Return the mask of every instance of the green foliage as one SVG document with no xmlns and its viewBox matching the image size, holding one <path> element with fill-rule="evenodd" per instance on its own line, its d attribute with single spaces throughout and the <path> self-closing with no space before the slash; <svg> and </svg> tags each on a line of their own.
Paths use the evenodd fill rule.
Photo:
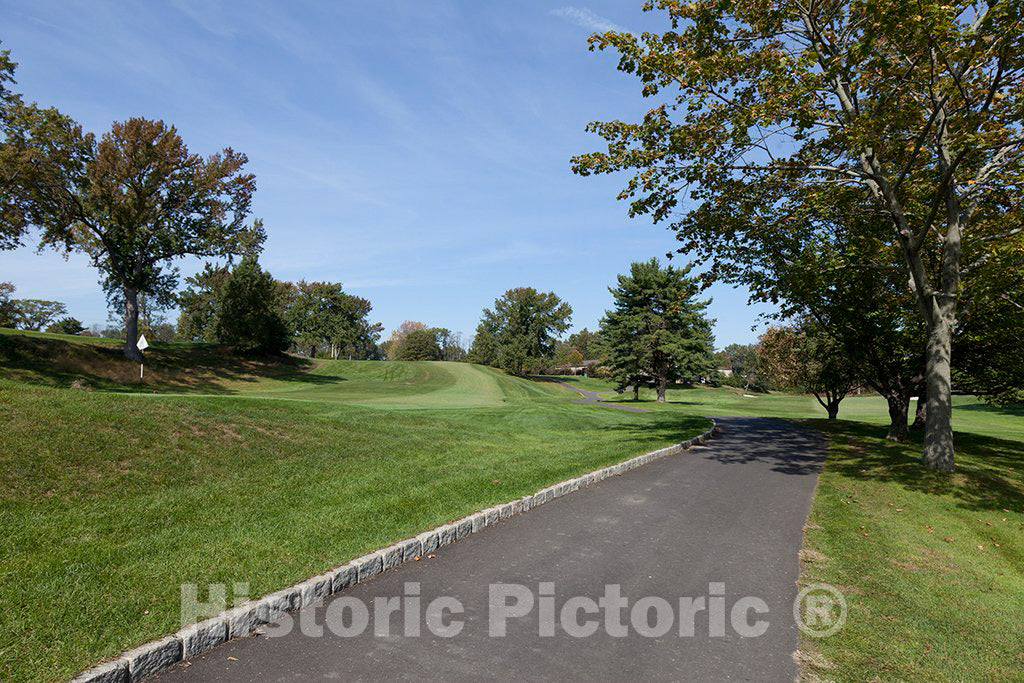
<svg viewBox="0 0 1024 683">
<path fill-rule="evenodd" d="M 813 394 L 818 401 L 826 410 L 830 419 L 836 419 L 840 403 L 859 383 L 858 369 L 841 344 L 828 334 L 819 326 L 808 320 L 803 320 L 796 326 L 768 328 L 761 337 L 759 343 L 759 357 L 763 375 L 778 386 L 793 388 Z"/>
<path fill-rule="evenodd" d="M 73 317 L 67 316 L 55 321 L 47 327 L 46 331 L 50 333 L 54 333 L 72 335 L 80 335 L 85 329 L 81 321 Z"/>
<path fill-rule="evenodd" d="M 570 335 L 567 340 L 569 346 L 578 350 L 582 355 L 584 360 L 604 360 L 607 356 L 607 345 L 600 332 L 600 331 L 591 332 L 586 327 L 578 332 Z"/>
<path fill-rule="evenodd" d="M 495 301 L 494 309 L 485 309 L 469 356 L 473 362 L 499 367 L 517 375 L 540 369 L 553 354 L 556 339 L 570 327 L 572 308 L 552 292 L 541 293 L 531 287 L 511 289 Z"/>
<path fill-rule="evenodd" d="M 216 342 L 216 328 L 223 288 L 230 277 L 230 268 L 226 265 L 218 266 L 207 261 L 202 272 L 186 278 L 187 288 L 177 296 L 180 313 L 178 324 L 178 334 L 184 340 L 196 342 Z"/>
<path fill-rule="evenodd" d="M 7 282 L 0 282 L 0 327 L 8 328 L 12 328 L 16 327 L 17 315 L 17 309 L 11 296 L 16 290 L 15 286 L 11 283 Z"/>
<path fill-rule="evenodd" d="M 690 380 L 706 375 L 713 368 L 711 322 L 704 316 L 709 301 L 698 301 L 696 297 L 700 290 L 698 281 L 688 276 L 692 265 L 679 270 L 671 266 L 662 268 L 656 258 L 648 262 L 631 264 L 630 275 L 618 275 L 618 286 L 610 289 L 614 297 L 614 310 L 607 312 L 602 324 L 602 334 L 607 338 L 611 354 L 611 362 L 620 387 L 652 379 L 658 390 L 659 400 L 664 400 L 666 384 L 676 380 Z"/>
<path fill-rule="evenodd" d="M 40 331 L 49 325 L 54 319 L 67 313 L 66 307 L 63 303 L 54 301 L 34 299 L 19 299 L 9 301 L 14 314 L 15 327 L 27 330 Z"/>
<path fill-rule="evenodd" d="M 414 331 L 428 329 L 427 324 L 417 321 L 407 320 L 402 323 L 394 330 L 386 343 L 387 358 L 391 360 L 397 359 L 398 350 L 405 336 Z"/>
<path fill-rule="evenodd" d="M 27 160 L 24 150 L 18 147 L 12 139 L 11 128 L 14 118 L 22 107 L 21 98 L 9 90 L 8 85 L 14 83 L 14 74 L 17 65 L 11 60 L 9 51 L 0 49 L 0 250 L 12 249 L 21 245 L 27 227 L 24 220 L 20 219 L 15 195 L 12 190 Z M 4 326 L 4 319 L 0 317 L 0 326 Z"/>
<path fill-rule="evenodd" d="M 477 329 L 470 349 L 468 353 L 467 358 L 470 362 L 493 367 L 498 367 L 498 361 L 500 350 L 500 346 L 495 329 L 489 323 L 481 322 Z"/>
<path fill-rule="evenodd" d="M 381 324 L 371 324 L 367 318 L 373 307 L 368 300 L 345 293 L 340 283 L 301 281 L 295 285 L 285 288 L 286 298 L 286 319 L 294 337 L 295 343 L 312 357 L 316 355 L 318 349 L 327 350 L 332 358 L 344 357 L 358 359 L 364 359 L 374 356 L 382 328 Z"/>
<path fill-rule="evenodd" d="M 846 258 L 836 266 L 852 270 L 897 269 L 904 285 L 897 300 L 902 300 L 910 282 L 911 311 L 925 327 L 929 413 L 924 463 L 947 470 L 953 466 L 949 357 L 960 304 L 970 299 L 971 280 L 998 261 L 991 256 L 1008 245 L 1021 245 L 1024 184 L 1024 57 L 1019 47 L 1024 38 L 1019 3 L 993 3 L 887 0 L 765 4 L 759 0 L 720 2 L 656 0 L 644 6 L 666 12 L 670 30 L 660 34 L 605 33 L 591 37 L 592 49 L 617 49 L 620 69 L 641 79 L 644 96 L 665 98 L 636 123 L 596 122 L 588 128 L 607 140 L 607 151 L 576 156 L 573 169 L 582 174 L 634 171 L 620 198 L 630 200 L 630 212 L 672 222 L 683 251 L 710 265 L 707 280 L 757 278 L 766 247 L 786 247 L 794 239 L 827 244 L 834 221 L 822 215 L 839 206 L 847 229 L 875 237 L 878 225 L 884 226 L 884 240 L 898 255 L 878 263 Z M 777 299 L 790 294 L 781 287 Z"/>
<path fill-rule="evenodd" d="M 454 333 L 446 328 L 431 328 L 435 334 L 440 350 L 442 360 L 449 361 L 465 361 L 467 353 L 462 338 L 461 333 Z"/>
<path fill-rule="evenodd" d="M 172 261 L 187 255 L 217 257 L 258 251 L 264 237 L 262 224 L 245 225 L 256 180 L 242 170 L 248 159 L 229 148 L 206 158 L 190 153 L 175 128 L 162 122 L 136 118 L 116 124 L 98 140 L 60 112 L 32 107 L 19 107 L 7 130 L 7 145 L 18 152 L 20 162 L 10 162 L 19 178 L 0 206 L 0 225 L 11 231 L 34 225 L 43 230 L 43 243 L 66 251 L 77 250 L 86 254 L 100 271 L 108 294 L 119 296 L 124 303 L 127 329 L 126 356 L 136 359 L 137 297 L 141 292 L 163 305 L 172 302 L 178 274 Z"/>
<path fill-rule="evenodd" d="M 734 343 L 729 345 L 718 354 L 716 358 L 719 362 L 724 362 L 726 367 L 731 370 L 731 374 L 727 377 L 725 383 L 731 386 L 737 386 L 746 389 L 753 389 L 764 390 L 764 384 L 759 375 L 761 368 L 759 349 L 756 344 L 742 344 Z"/>
<path fill-rule="evenodd" d="M 981 277 L 975 279 L 959 316 L 956 336 L 953 347 L 954 385 L 958 391 L 965 391 L 989 397 L 998 404 L 1024 403 L 1024 326 L 1024 281 L 1019 274 L 1024 273 L 1024 239 L 1019 244 L 990 252 L 990 261 L 996 261 Z"/>
<path fill-rule="evenodd" d="M 275 305 L 274 297 L 277 290 L 272 276 L 260 267 L 255 256 L 248 255 L 235 267 L 224 284 L 219 310 L 215 325 L 215 334 L 217 342 L 231 346 L 241 353 L 271 354 L 284 352 L 291 345 L 288 330 Z"/>
<path fill-rule="evenodd" d="M 429 330 L 415 330 L 410 332 L 401 339 L 396 350 L 396 356 L 397 360 L 414 361 L 441 360 L 441 347 L 438 342 L 437 331 L 433 329 Z"/>
</svg>

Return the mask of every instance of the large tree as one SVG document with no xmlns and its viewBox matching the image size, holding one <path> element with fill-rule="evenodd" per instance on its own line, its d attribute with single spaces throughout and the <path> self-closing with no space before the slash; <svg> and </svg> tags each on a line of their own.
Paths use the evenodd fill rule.
<svg viewBox="0 0 1024 683">
<path fill-rule="evenodd" d="M 207 262 L 199 273 L 185 278 L 186 288 L 176 296 L 180 312 L 177 327 L 178 335 L 185 340 L 196 342 L 216 342 L 216 324 L 219 314 L 223 288 L 230 276 L 231 270 L 228 265 L 218 265 Z"/>
<path fill-rule="evenodd" d="M 635 388 L 640 377 L 644 375 L 654 383 L 658 402 L 665 402 L 667 384 L 680 379 L 691 380 L 708 374 L 713 366 L 713 345 L 711 323 L 705 315 L 709 301 L 696 299 L 701 287 L 698 280 L 689 276 L 692 265 L 680 269 L 670 266 L 662 268 L 656 258 L 646 262 L 632 263 L 629 275 L 618 275 L 618 285 L 610 290 L 614 298 L 614 309 L 607 312 L 602 324 L 602 334 L 608 338 L 612 366 L 621 387 L 631 383 Z"/>
<path fill-rule="evenodd" d="M 19 178 L 26 170 L 27 152 L 17 135 L 12 135 L 12 123 L 20 117 L 24 109 L 21 98 L 9 90 L 9 85 L 14 83 L 14 74 L 17 65 L 11 60 L 9 51 L 3 49 L 0 53 L 0 249 L 10 249 L 20 246 L 27 226 L 24 221 L 20 219 L 16 195 L 12 190 Z"/>
<path fill-rule="evenodd" d="M 48 326 L 46 331 L 50 333 L 56 333 L 70 335 L 79 335 L 86 330 L 81 321 L 76 318 L 70 316 L 66 316 L 55 321 Z"/>
<path fill-rule="evenodd" d="M 763 372 L 779 386 L 797 389 L 812 394 L 826 411 L 828 419 L 833 420 L 837 418 L 841 401 L 860 384 L 858 368 L 841 344 L 812 321 L 804 320 L 793 326 L 768 328 L 759 338 L 760 356 Z M 904 426 L 907 416 L 904 412 Z"/>
<path fill-rule="evenodd" d="M 571 307 L 552 292 L 544 293 L 530 287 L 523 287 L 508 290 L 496 300 L 493 309 L 485 309 L 470 353 L 470 360 L 502 368 L 513 374 L 521 375 L 542 365 L 553 353 L 556 340 L 570 327 L 572 311 Z"/>
<path fill-rule="evenodd" d="M 1019 228 L 1007 229 L 987 217 L 1021 211 L 1024 103 L 1024 31 L 1020 3 L 996 0 L 956 2 L 887 0 L 776 1 L 656 0 L 644 5 L 666 11 L 672 29 L 662 34 L 607 33 L 591 37 L 593 48 L 615 48 L 621 55 L 619 69 L 640 76 L 645 97 L 677 91 L 637 123 L 592 123 L 589 129 L 609 140 L 608 151 L 575 158 L 575 169 L 582 174 L 632 169 L 638 172 L 620 196 L 632 199 L 632 213 L 651 213 L 657 221 L 671 217 L 685 200 L 727 212 L 767 184 L 789 181 L 782 200 L 827 202 L 835 187 L 850 186 L 862 190 L 871 206 L 885 214 L 926 332 L 927 421 L 923 462 L 928 467 L 952 471 L 951 352 L 964 271 L 984 267 L 992 250 L 1020 236 Z M 677 222 L 685 249 L 714 259 L 719 232 L 712 241 Z"/>
<path fill-rule="evenodd" d="M 368 300 L 344 292 L 341 283 L 299 281 L 294 287 L 294 292 L 288 305 L 287 319 L 294 335 L 295 344 L 308 350 L 311 357 L 317 355 L 317 349 L 326 349 L 332 358 L 337 358 L 341 355 L 361 359 L 369 357 L 375 350 L 381 331 L 381 325 L 370 323 L 368 317 L 373 307 Z"/>
<path fill-rule="evenodd" d="M 406 320 L 393 330 L 386 344 L 388 357 L 391 361 L 397 359 L 398 350 L 401 345 L 402 340 L 409 334 L 415 331 L 427 330 L 428 326 L 424 322 L 410 320 Z"/>
<path fill-rule="evenodd" d="M 881 217 L 856 210 L 862 199 L 854 193 L 836 191 L 828 203 L 816 205 L 810 203 L 801 211 L 785 209 L 764 195 L 748 198 L 734 215 L 727 255 L 720 260 L 719 270 L 725 278 L 749 286 L 752 299 L 778 305 L 778 318 L 808 319 L 841 346 L 865 382 L 886 400 L 890 419 L 888 438 L 900 441 L 908 439 L 907 415 L 911 397 L 924 394 L 924 325 L 914 310 L 913 293 L 908 290 L 898 248 L 888 240 L 888 229 Z M 725 225 L 725 219 L 696 210 L 692 220 Z M 784 234 L 776 227 L 780 224 L 787 226 Z"/>
<path fill-rule="evenodd" d="M 442 350 L 438 340 L 437 329 L 424 329 L 413 331 L 403 337 L 397 347 L 396 352 L 396 359 L 410 361 L 441 360 Z"/>
<path fill-rule="evenodd" d="M 16 291 L 16 287 L 12 283 L 6 282 L 0 282 L 0 327 L 12 328 L 16 327 L 17 315 L 17 309 L 11 296 Z"/>
<path fill-rule="evenodd" d="M 173 261 L 189 256 L 221 257 L 258 251 L 264 237 L 262 224 L 245 225 L 255 184 L 253 175 L 242 172 L 247 158 L 229 148 L 205 158 L 190 152 L 175 128 L 162 122 L 136 118 L 115 125 L 99 139 L 56 111 L 23 106 L 8 129 L 8 140 L 24 153 L 18 177 L 0 213 L 0 222 L 9 229 L 32 224 L 43 230 L 43 243 L 68 251 L 83 251 L 100 271 L 107 294 L 124 302 L 126 357 L 139 359 L 136 341 L 138 330 L 138 296 L 143 293 L 161 302 L 170 302 L 179 277 Z"/>
<path fill-rule="evenodd" d="M 230 346 L 240 353 L 277 354 L 287 350 L 291 341 L 289 330 L 280 314 L 275 297 L 278 290 L 272 275 L 261 268 L 254 253 L 244 257 L 232 270 L 221 291 L 218 313 L 214 324 L 216 342 Z"/>
<path fill-rule="evenodd" d="M 53 320 L 67 313 L 66 305 L 61 302 L 35 299 L 19 299 L 10 301 L 14 311 L 15 326 L 21 329 L 33 331 L 40 331 L 47 327 Z"/>
<path fill-rule="evenodd" d="M 578 350 L 582 355 L 584 360 L 602 360 L 606 351 L 606 345 L 599 331 L 591 332 L 586 327 L 578 332 L 569 335 L 567 342 L 570 346 Z"/>
<path fill-rule="evenodd" d="M 760 376 L 761 366 L 759 348 L 757 344 L 748 344 L 730 343 L 719 354 L 731 372 L 731 377 L 745 389 L 752 389 L 756 387 L 763 389 L 764 382 Z"/>
</svg>

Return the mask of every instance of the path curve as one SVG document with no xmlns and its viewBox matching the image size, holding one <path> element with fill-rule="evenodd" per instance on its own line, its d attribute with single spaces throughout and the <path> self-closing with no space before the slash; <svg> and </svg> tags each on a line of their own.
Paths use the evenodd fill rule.
<svg viewBox="0 0 1024 683">
<path fill-rule="evenodd" d="M 638 413 L 646 413 L 650 411 L 644 409 L 632 406 L 604 402 L 600 397 L 599 392 L 584 390 L 574 386 L 570 383 L 558 380 L 545 380 L 553 382 L 580 394 L 582 398 L 572 402 L 577 404 L 598 405 L 627 412 Z"/>
<path fill-rule="evenodd" d="M 452 638 L 401 636 L 403 617 L 396 614 L 389 637 L 373 635 L 373 620 L 364 634 L 350 639 L 328 634 L 318 639 L 302 635 L 297 627 L 286 637 L 254 637 L 233 641 L 153 679 L 166 682 L 345 680 L 485 680 L 512 679 L 746 681 L 793 681 L 797 673 L 793 658 L 798 639 L 792 611 L 799 571 L 798 555 L 818 473 L 824 462 L 826 440 L 820 433 L 785 422 L 763 418 L 716 418 L 723 431 L 706 446 L 665 458 L 558 499 L 439 550 L 434 558 L 404 565 L 332 598 L 356 598 L 369 605 L 375 597 L 403 597 L 406 581 L 419 584 L 423 606 L 438 596 L 453 596 L 465 607 L 463 631 Z M 631 603 L 642 597 L 661 597 L 676 608 L 672 629 L 661 637 L 643 637 L 632 627 L 627 637 L 612 637 L 601 627 L 590 637 L 574 638 L 558 627 L 554 636 L 539 636 L 537 608 L 526 617 L 509 620 L 506 637 L 488 636 L 488 585 L 502 583 L 522 584 L 538 596 L 541 582 L 553 582 L 558 611 L 569 596 L 601 597 L 607 585 L 616 584 Z M 769 622 L 760 637 L 741 637 L 728 627 L 723 637 L 710 637 L 710 620 L 698 612 L 693 636 L 678 635 L 679 597 L 711 596 L 715 583 L 724 583 L 727 625 L 731 607 L 739 597 L 752 596 L 765 600 L 769 612 L 751 617 Z M 323 607 L 303 610 L 323 623 Z"/>
</svg>

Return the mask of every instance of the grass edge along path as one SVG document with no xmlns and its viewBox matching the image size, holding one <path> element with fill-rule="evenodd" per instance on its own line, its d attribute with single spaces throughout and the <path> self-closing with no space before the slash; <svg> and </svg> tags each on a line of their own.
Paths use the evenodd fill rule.
<svg viewBox="0 0 1024 683">
<path fill-rule="evenodd" d="M 798 658 L 805 681 L 937 681 L 1024 680 L 1024 635 L 1020 620 L 1024 610 L 1024 441 L 957 432 L 958 471 L 952 475 L 923 470 L 919 463 L 920 443 L 898 444 L 884 441 L 882 428 L 861 424 L 815 420 L 803 422 L 826 433 L 830 439 L 828 459 L 819 481 L 805 535 L 800 586 L 824 581 L 842 590 L 848 605 L 848 619 L 839 633 L 819 640 L 802 635 Z"/>
<path fill-rule="evenodd" d="M 531 383 L 501 376 L 507 403 L 468 410 L 388 410 L 320 401 L 276 401 L 263 398 L 159 397 L 62 389 L 0 380 L 0 412 L 7 422 L 0 443 L 0 601 L 6 608 L 0 615 L 0 679 L 7 681 L 48 681 L 68 678 L 104 659 L 178 630 L 180 585 L 250 582 L 250 596 L 263 595 L 306 579 L 363 554 L 498 503 L 702 433 L 711 421 L 693 416 L 636 415 L 572 404 L 570 391 L 557 396 Z"/>
</svg>

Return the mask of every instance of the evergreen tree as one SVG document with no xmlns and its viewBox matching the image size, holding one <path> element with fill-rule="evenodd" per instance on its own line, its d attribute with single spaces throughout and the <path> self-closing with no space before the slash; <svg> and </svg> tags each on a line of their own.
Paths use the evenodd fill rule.
<svg viewBox="0 0 1024 683">
<path fill-rule="evenodd" d="M 86 329 L 79 320 L 71 316 L 67 316 L 57 320 L 47 327 L 46 331 L 50 333 L 56 333 L 70 335 L 79 335 Z"/>
<path fill-rule="evenodd" d="M 180 316 L 178 322 L 178 334 L 184 340 L 198 342 L 216 342 L 217 319 L 219 315 L 220 301 L 224 285 L 230 278 L 231 272 L 227 265 L 220 266 L 207 262 L 203 271 L 187 278 L 186 283 L 190 286 L 177 296 L 180 309 Z"/>
<path fill-rule="evenodd" d="M 281 353 L 290 346 L 290 334 L 277 309 L 275 298 L 277 288 L 273 277 L 260 267 L 255 256 L 247 255 L 241 261 L 224 284 L 219 313 L 215 326 L 217 342 L 229 345 L 243 353 Z"/>
<path fill-rule="evenodd" d="M 651 381 L 657 390 L 658 401 L 664 402 L 667 385 L 670 381 L 692 379 L 708 373 L 713 368 L 711 322 L 704 316 L 709 301 L 700 301 L 695 298 L 700 289 L 697 279 L 687 276 L 692 266 L 681 269 L 661 267 L 656 258 L 646 262 L 632 264 L 630 275 L 618 275 L 618 286 L 610 289 L 615 299 L 615 309 L 607 312 L 602 324 L 602 332 L 609 344 L 615 376 L 621 388 L 632 384 L 636 398 L 640 381 Z"/>
</svg>

